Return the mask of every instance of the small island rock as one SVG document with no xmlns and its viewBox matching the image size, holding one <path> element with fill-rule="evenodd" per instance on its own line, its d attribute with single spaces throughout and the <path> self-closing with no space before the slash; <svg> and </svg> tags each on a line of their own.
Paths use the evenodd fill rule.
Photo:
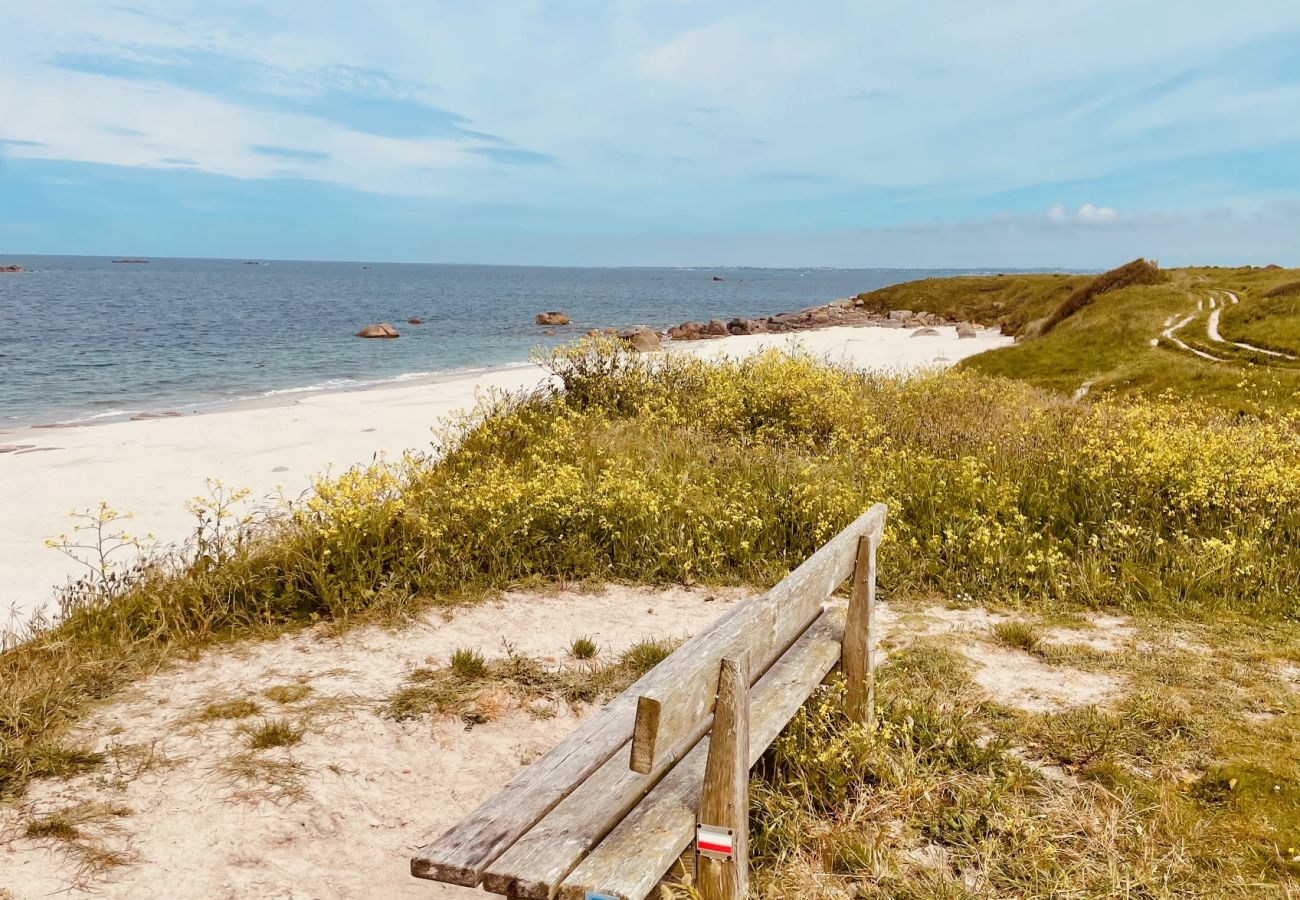
<svg viewBox="0 0 1300 900">
<path fill-rule="evenodd" d="M 387 339 L 399 337 L 399 333 L 389 323 L 378 323 L 369 325 L 363 328 L 354 335 L 357 337 L 364 338 Z"/>
<path fill-rule="evenodd" d="M 570 324 L 570 318 L 567 314 L 557 311 L 540 312 L 535 318 L 535 324 L 543 326 L 557 326 Z"/>
</svg>

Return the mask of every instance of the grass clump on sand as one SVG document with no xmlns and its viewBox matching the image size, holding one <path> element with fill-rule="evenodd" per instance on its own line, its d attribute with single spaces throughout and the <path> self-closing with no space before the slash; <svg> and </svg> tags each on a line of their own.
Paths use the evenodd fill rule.
<svg viewBox="0 0 1300 900">
<path fill-rule="evenodd" d="M 253 701 L 246 699 L 234 699 L 234 700 L 214 702 L 207 705 L 201 710 L 198 716 L 198 721 L 207 721 L 237 719 L 250 717 L 260 712 L 260 707 Z"/>
<path fill-rule="evenodd" d="M 481 653 L 470 648 L 459 648 L 452 653 L 450 664 L 452 671 L 460 678 L 468 680 L 482 677 L 486 671 L 486 664 L 485 659 Z"/>
<path fill-rule="evenodd" d="M 572 657 L 578 660 L 589 660 L 593 659 L 598 655 L 599 649 L 594 640 L 588 636 L 582 636 L 575 639 L 570 645 L 569 652 Z"/>
<path fill-rule="evenodd" d="M 256 726 L 249 726 L 244 729 L 250 749 L 257 750 L 291 746 L 300 742 L 304 734 L 303 729 L 297 727 L 287 719 L 281 718 L 264 721 Z"/>
<path fill-rule="evenodd" d="M 1036 653 L 1041 649 L 1043 637 L 1043 630 L 1032 623 L 1022 620 L 1010 620 L 993 624 L 991 631 L 997 642 L 1008 648 L 1022 650 L 1029 653 Z"/>
<path fill-rule="evenodd" d="M 308 685 L 297 683 L 278 685 L 267 688 L 262 691 L 263 696 L 278 704 L 285 705 L 295 703 L 303 699 L 312 693 L 312 688 Z"/>
<path fill-rule="evenodd" d="M 593 662 L 593 656 L 579 657 L 588 663 L 579 667 L 547 667 L 540 662 L 510 651 L 505 658 L 488 662 L 480 655 L 471 675 L 454 662 L 446 668 L 423 668 L 413 671 L 402 688 L 392 695 L 382 710 L 385 716 L 401 721 L 429 715 L 460 717 L 468 727 L 495 719 L 511 707 L 526 707 L 532 715 L 549 716 L 555 703 L 574 705 L 600 702 L 617 695 L 670 654 L 673 648 L 671 642 L 646 639 L 632 646 L 615 661 L 604 664 Z"/>
</svg>

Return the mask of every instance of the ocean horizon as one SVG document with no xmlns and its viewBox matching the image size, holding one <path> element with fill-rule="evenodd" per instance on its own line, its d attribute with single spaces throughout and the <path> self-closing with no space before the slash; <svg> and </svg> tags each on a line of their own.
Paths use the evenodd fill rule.
<svg viewBox="0 0 1300 900">
<path fill-rule="evenodd" d="M 525 363 L 532 349 L 569 342 L 589 329 L 643 325 L 660 329 L 691 319 L 756 317 L 794 310 L 917 278 L 987 273 L 989 269 L 881 269 L 710 267 L 560 267 L 140 257 L 145 263 L 115 263 L 112 257 L 4 255 L 0 265 L 22 265 L 22 273 L 0 275 L 0 371 L 0 427 L 107 421 L 165 409 L 192 412 L 279 395 L 359 388 L 420 378 L 460 375 Z M 395 340 L 363 340 L 353 336 L 358 329 L 375 322 L 391 322 L 402 336 Z M 533 322 L 535 314 L 561 309 L 573 322 L 549 336 Z"/>
</svg>

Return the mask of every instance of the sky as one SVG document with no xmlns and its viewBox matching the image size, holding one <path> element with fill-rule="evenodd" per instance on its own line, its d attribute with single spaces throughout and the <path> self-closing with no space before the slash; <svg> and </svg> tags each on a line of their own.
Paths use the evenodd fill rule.
<svg viewBox="0 0 1300 900">
<path fill-rule="evenodd" d="M 889 267 L 1104 267 L 1143 255 L 1167 264 L 1300 264 L 1300 4 L 1292 0 L 1000 0 L 996 3 L 944 0 L 538 0 L 193 2 L 11 1 L 0 34 L 0 252 L 574 265 L 727 265 Z"/>
</svg>

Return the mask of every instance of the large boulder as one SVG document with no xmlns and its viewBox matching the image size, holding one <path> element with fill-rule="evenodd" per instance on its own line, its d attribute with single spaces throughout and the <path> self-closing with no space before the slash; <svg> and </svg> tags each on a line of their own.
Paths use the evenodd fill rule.
<svg viewBox="0 0 1300 900">
<path fill-rule="evenodd" d="M 668 330 L 668 335 L 671 339 L 680 341 L 689 340 L 695 340 L 700 338 L 703 331 L 704 327 L 701 323 L 694 321 L 689 321 L 673 327 Z"/>
<path fill-rule="evenodd" d="M 730 334 L 737 335 L 748 335 L 765 333 L 767 329 L 762 323 L 746 318 L 734 318 L 728 323 L 727 327 Z"/>
<path fill-rule="evenodd" d="M 570 317 L 564 313 L 559 311 L 548 311 L 537 314 L 535 318 L 535 324 L 542 326 L 558 326 L 570 324 Z"/>
<path fill-rule="evenodd" d="M 618 337 L 633 349 L 639 352 L 647 352 L 661 349 L 661 342 L 659 334 L 651 328 L 642 327 L 619 332 Z"/>
<path fill-rule="evenodd" d="M 726 323 L 716 319 L 710 321 L 705 327 L 703 333 L 712 336 L 726 336 L 730 333 Z"/>
<path fill-rule="evenodd" d="M 370 324 L 354 334 L 357 338 L 387 339 L 396 338 L 400 336 L 393 326 L 387 323 Z"/>
<path fill-rule="evenodd" d="M 941 335 L 936 329 L 928 327 L 922 327 L 912 332 L 911 337 L 936 337 Z"/>
<path fill-rule="evenodd" d="M 973 338 L 977 337 L 977 331 L 973 324 L 968 322 L 962 322 L 957 324 L 956 329 L 957 338 Z"/>
</svg>

